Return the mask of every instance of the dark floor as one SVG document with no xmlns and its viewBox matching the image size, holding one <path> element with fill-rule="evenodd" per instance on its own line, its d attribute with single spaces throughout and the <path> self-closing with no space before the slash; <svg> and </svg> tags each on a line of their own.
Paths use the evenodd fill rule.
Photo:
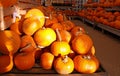
<svg viewBox="0 0 120 76">
<path fill-rule="evenodd" d="M 91 37 L 94 43 L 94 45 L 96 49 L 96 55 L 100 60 L 100 61 L 104 68 L 108 72 L 109 76 L 120 76 L 120 37 L 115 36 L 111 34 L 110 34 L 107 32 L 104 33 L 99 30 L 100 29 L 96 30 L 98 29 L 92 29 L 94 28 L 89 25 L 91 24 L 82 24 L 84 23 L 79 20 L 73 20 L 74 23 L 83 27 Z"/>
</svg>

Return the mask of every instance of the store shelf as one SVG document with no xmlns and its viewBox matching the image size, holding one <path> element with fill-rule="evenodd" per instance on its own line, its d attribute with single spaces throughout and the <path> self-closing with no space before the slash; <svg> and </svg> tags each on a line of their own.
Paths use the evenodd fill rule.
<svg viewBox="0 0 120 76">
<path fill-rule="evenodd" d="M 105 7 L 107 8 L 103 7 L 106 11 L 112 11 L 110 12 L 114 11 L 112 12 L 116 11 L 120 11 L 120 7 Z M 91 9 L 97 9 L 95 8 L 91 7 L 93 8 Z M 84 9 L 85 9 L 85 8 L 84 7 Z"/>
<path fill-rule="evenodd" d="M 86 22 L 92 25 L 94 29 L 96 27 L 103 29 L 102 30 L 103 33 L 104 31 L 104 30 L 116 35 L 119 37 L 120 37 L 120 30 L 117 29 L 103 24 L 95 22 L 96 21 L 92 21 L 82 17 L 78 16 L 71 16 L 71 19 L 80 19 L 84 24 Z"/>
<path fill-rule="evenodd" d="M 102 28 L 102 29 L 110 32 L 120 37 L 120 30 L 113 28 L 109 26 L 98 23 L 96 26 Z"/>
<path fill-rule="evenodd" d="M 102 29 L 102 32 L 104 32 L 104 30 L 105 30 L 116 35 L 120 37 L 120 30 L 114 28 L 103 24 L 92 21 L 88 20 L 89 19 L 85 19 L 83 20 L 93 25 L 93 27 L 98 27 Z"/>
</svg>

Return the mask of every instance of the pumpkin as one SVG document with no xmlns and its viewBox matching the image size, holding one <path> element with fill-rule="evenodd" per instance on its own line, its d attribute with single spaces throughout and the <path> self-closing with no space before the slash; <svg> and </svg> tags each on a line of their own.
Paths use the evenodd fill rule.
<svg viewBox="0 0 120 76">
<path fill-rule="evenodd" d="M 43 69 L 48 69 L 46 70 L 51 69 L 52 69 L 52 67 L 54 59 L 54 55 L 52 53 L 48 52 L 45 52 L 41 54 L 40 61 L 40 65 L 41 65 Z"/>
<path fill-rule="evenodd" d="M 48 19 L 46 19 L 45 23 L 45 27 L 49 27 L 53 25 L 54 23 L 58 23 L 57 17 L 56 19 L 54 16 L 52 16 L 51 12 L 50 15 Z"/>
<path fill-rule="evenodd" d="M 40 26 L 43 26 L 45 22 L 45 18 L 44 13 L 40 10 L 36 8 L 33 8 L 31 9 L 26 13 L 24 18 L 34 17 L 38 19 L 40 22 Z"/>
<path fill-rule="evenodd" d="M 54 67 L 54 69 L 58 72 L 56 73 L 63 74 L 69 74 L 73 72 L 74 68 L 74 63 L 72 59 L 67 56 L 63 57 L 59 57 L 54 60 L 54 65 L 53 63 Z"/>
<path fill-rule="evenodd" d="M 21 42 L 20 37 L 18 34 L 10 30 L 3 30 L 5 31 L 0 31 L 0 39 L 1 37 L 0 42 L 0 52 L 4 54 L 13 54 L 17 52 L 20 47 Z"/>
<path fill-rule="evenodd" d="M 21 21 L 17 21 L 17 22 L 11 24 L 10 26 L 10 30 L 11 30 L 19 34 L 20 35 L 22 35 L 22 23 L 21 25 L 22 22 Z"/>
<path fill-rule="evenodd" d="M 0 55 L 0 75 L 2 73 L 6 73 L 12 70 L 13 66 L 14 66 L 13 63 L 13 56 L 11 55 Z"/>
<path fill-rule="evenodd" d="M 68 55 L 69 54 L 71 49 L 69 43 L 65 41 L 62 41 L 62 38 L 60 33 L 58 29 L 56 29 L 56 33 L 57 33 L 58 40 L 53 42 L 51 45 L 51 53 L 55 56 L 59 56 L 59 55 L 63 56 L 64 55 Z"/>
<path fill-rule="evenodd" d="M 36 44 L 32 36 L 27 35 L 23 35 L 21 38 L 21 40 L 20 51 L 28 51 L 28 52 L 36 48 L 37 48 L 36 45 Z"/>
<path fill-rule="evenodd" d="M 87 3 L 92 3 L 92 0 L 87 0 Z"/>
<path fill-rule="evenodd" d="M 76 53 L 80 54 L 84 54 L 88 53 L 91 48 L 93 44 L 93 42 L 91 38 L 89 38 L 91 37 L 86 34 L 82 34 L 76 37 L 72 40 L 72 48 Z"/>
<path fill-rule="evenodd" d="M 115 20 L 114 22 L 114 26 L 113 27 L 117 29 L 120 29 L 120 20 Z"/>
<path fill-rule="evenodd" d="M 61 24 L 64 28 L 65 30 L 70 31 L 75 25 L 72 21 L 68 20 L 65 14 L 63 15 L 64 21 L 61 22 Z"/>
<path fill-rule="evenodd" d="M 43 25 L 41 25 L 41 23 L 37 18 L 33 17 L 28 17 L 30 18 L 25 19 L 23 23 L 22 28 L 23 32 L 28 35 L 33 35 L 40 27 L 41 29 Z"/>
<path fill-rule="evenodd" d="M 51 28 L 42 28 L 38 30 L 34 35 L 34 39 L 37 45 L 41 47 L 42 48 L 46 47 L 50 45 L 52 45 L 50 44 L 56 40 L 56 35 L 55 31 Z"/>
<path fill-rule="evenodd" d="M 66 30 L 59 30 L 59 31 L 62 41 L 65 41 L 69 43 L 70 42 L 72 35 L 71 37 L 71 33 Z M 57 37 L 58 42 L 59 40 L 58 35 Z"/>
<path fill-rule="evenodd" d="M 63 16 L 61 13 L 60 14 L 59 13 L 57 17 L 58 21 L 59 22 L 60 22 L 64 21 Z"/>
<path fill-rule="evenodd" d="M 65 28 L 60 24 L 62 23 L 55 23 L 50 27 L 55 30 L 57 29 L 62 30 Z"/>
<path fill-rule="evenodd" d="M 80 34 L 85 34 L 86 33 L 84 29 L 85 28 L 83 28 L 80 26 L 75 26 L 71 29 L 70 33 L 71 31 L 72 38 L 73 38 L 79 35 Z"/>
<path fill-rule="evenodd" d="M 105 0 L 99 0 L 99 3 L 103 3 L 107 1 Z"/>
<path fill-rule="evenodd" d="M 27 70 L 31 69 L 34 65 L 35 64 L 35 60 L 34 55 L 35 57 L 35 52 L 33 51 L 31 52 L 26 52 L 28 53 L 24 52 L 21 52 L 16 54 L 14 58 L 14 63 L 17 69 L 20 70 Z"/>
<path fill-rule="evenodd" d="M 69 46 L 68 42 L 62 41 L 56 41 L 52 43 L 51 46 L 51 53 L 55 56 L 64 55 L 68 55 L 69 54 L 71 49 L 70 48 L 70 44 Z"/>
<path fill-rule="evenodd" d="M 78 55 L 76 56 L 75 56 L 73 60 L 74 62 L 74 66 L 76 71 L 81 73 L 85 73 L 88 74 L 93 73 L 97 71 L 99 67 L 99 61 L 95 56 L 91 55 Z"/>
</svg>

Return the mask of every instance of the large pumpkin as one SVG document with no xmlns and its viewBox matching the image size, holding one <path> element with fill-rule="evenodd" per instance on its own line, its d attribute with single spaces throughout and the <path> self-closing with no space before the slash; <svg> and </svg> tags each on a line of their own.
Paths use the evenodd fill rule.
<svg viewBox="0 0 120 76">
<path fill-rule="evenodd" d="M 20 36 L 16 33 L 10 30 L 3 30 L 5 31 L 0 31 L 0 39 L 1 37 L 0 42 L 0 52 L 4 54 L 11 54 L 9 53 L 13 54 L 17 52 L 19 48 L 21 43 Z"/>
</svg>

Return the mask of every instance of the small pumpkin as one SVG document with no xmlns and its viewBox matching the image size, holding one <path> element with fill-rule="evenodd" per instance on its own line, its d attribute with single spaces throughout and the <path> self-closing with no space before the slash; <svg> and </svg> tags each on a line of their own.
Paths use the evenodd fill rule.
<svg viewBox="0 0 120 76">
<path fill-rule="evenodd" d="M 37 48 L 36 44 L 32 36 L 29 36 L 29 35 L 24 35 L 21 37 L 21 45 L 20 45 L 20 51 L 26 51 L 27 50 L 28 52 L 33 49 Z M 23 49 L 23 48 L 25 48 Z M 26 49 L 24 50 L 24 49 Z"/>
<path fill-rule="evenodd" d="M 34 55 L 35 57 L 35 52 L 33 51 L 31 52 L 26 52 L 28 53 L 24 52 L 21 52 L 16 54 L 14 58 L 14 63 L 17 69 L 20 70 L 28 70 L 32 68 L 35 64 L 35 60 Z"/>
<path fill-rule="evenodd" d="M 51 28 L 42 28 L 38 30 L 34 35 L 34 39 L 37 45 L 43 48 L 48 46 L 52 44 L 52 41 L 53 43 L 56 39 L 56 35 L 55 31 Z"/>
<path fill-rule="evenodd" d="M 53 15 L 52 17 L 52 13 L 50 13 L 50 15 L 48 19 L 46 19 L 44 27 L 45 26 L 46 27 L 50 27 L 51 26 L 55 23 L 58 23 L 57 17 L 56 19 Z"/>
<path fill-rule="evenodd" d="M 54 59 L 54 55 L 52 53 L 48 52 L 45 52 L 41 54 L 40 61 L 40 65 L 41 65 L 43 69 L 48 69 L 46 70 L 51 69 L 52 69 L 52 67 Z"/>
<path fill-rule="evenodd" d="M 25 19 L 23 23 L 22 28 L 23 32 L 27 35 L 33 35 L 38 29 L 42 28 L 43 24 L 42 26 L 41 23 L 37 18 L 33 17 L 28 17 L 30 18 Z"/>
<path fill-rule="evenodd" d="M 69 74 L 73 72 L 74 68 L 74 63 L 72 59 L 67 56 L 63 56 L 65 57 L 59 57 L 54 60 L 54 65 L 53 63 L 54 67 L 54 69 L 58 72 L 56 73 L 63 74 Z"/>
<path fill-rule="evenodd" d="M 37 18 L 40 22 L 40 26 L 43 26 L 45 22 L 45 17 L 43 12 L 37 8 L 33 8 L 29 10 L 28 11 L 25 15 L 24 17 L 25 19 L 30 17 L 34 17 Z"/>
</svg>

